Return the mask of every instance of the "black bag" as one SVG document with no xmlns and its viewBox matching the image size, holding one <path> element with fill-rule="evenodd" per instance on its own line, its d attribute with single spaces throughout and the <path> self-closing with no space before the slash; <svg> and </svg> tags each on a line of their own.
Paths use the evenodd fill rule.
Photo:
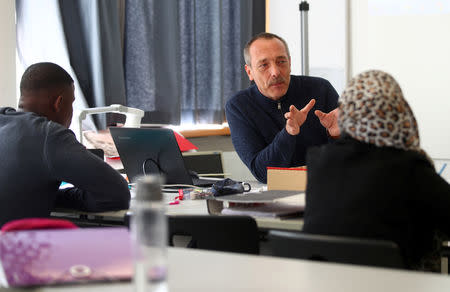
<svg viewBox="0 0 450 292">
<path fill-rule="evenodd" d="M 220 196 L 235 194 L 240 193 L 247 192 L 251 190 L 251 188 L 250 184 L 245 182 L 243 183 L 235 181 L 229 178 L 224 179 L 213 184 L 212 189 L 213 196 L 217 197 Z M 249 189 L 245 189 L 245 186 L 249 187 L 247 188 Z"/>
</svg>

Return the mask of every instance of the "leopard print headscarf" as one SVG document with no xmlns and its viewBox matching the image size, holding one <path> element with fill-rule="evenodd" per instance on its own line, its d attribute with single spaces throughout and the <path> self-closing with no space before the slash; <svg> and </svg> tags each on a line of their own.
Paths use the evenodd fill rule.
<svg viewBox="0 0 450 292">
<path fill-rule="evenodd" d="M 393 77 L 382 71 L 373 70 L 364 72 L 351 79 L 347 87 L 344 91 L 340 99 L 339 114 L 338 124 L 341 131 L 360 141 L 373 144 L 379 147 L 388 146 L 406 150 L 414 150 L 422 153 L 426 155 L 420 148 L 420 142 L 417 123 L 413 113 L 408 103 L 404 98 L 400 87 Z"/>
</svg>

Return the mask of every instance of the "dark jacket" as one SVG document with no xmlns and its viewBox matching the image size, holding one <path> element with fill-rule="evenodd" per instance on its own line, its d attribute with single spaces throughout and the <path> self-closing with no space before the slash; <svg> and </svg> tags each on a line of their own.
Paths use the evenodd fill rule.
<svg viewBox="0 0 450 292">
<path fill-rule="evenodd" d="M 380 147 L 360 142 L 346 135 L 335 143 L 309 149 L 307 157 L 308 177 L 305 214 L 304 219 L 304 232 L 319 234 L 350 236 L 391 240 L 396 242 L 402 250 L 409 265 L 415 265 L 423 255 L 432 248 L 433 230 L 439 230 L 450 235 L 450 185 L 438 175 L 427 159 L 417 152 L 400 150 L 390 147 Z"/>
<path fill-rule="evenodd" d="M 25 112 L 17 112 L 11 108 L 0 108 L 0 165 L 2 169 L 0 176 L 0 226 L 13 219 L 28 217 L 47 217 L 56 205 L 64 207 L 96 212 L 110 210 L 127 209 L 129 205 L 130 195 L 127 184 L 123 177 L 98 157 L 88 151 L 77 141 L 73 132 L 59 124 L 33 113 Z M 74 188 L 58 189 L 62 181 L 73 184 Z"/>
<path fill-rule="evenodd" d="M 267 166 L 282 167 L 300 166 L 305 164 L 306 151 L 308 147 L 324 144 L 329 141 L 325 128 L 320 124 L 319 119 L 314 115 L 314 110 L 319 109 L 325 112 L 329 112 L 337 107 L 338 94 L 327 80 L 318 77 L 298 76 L 291 76 L 290 84 L 286 95 L 277 101 L 271 100 L 260 93 L 256 85 L 253 85 L 247 89 L 239 92 L 229 100 L 226 106 L 226 114 L 230 129 L 233 144 L 239 156 L 259 181 L 267 182 Z M 306 121 L 301 127 L 299 135 L 295 136 L 289 135 L 285 129 L 286 121 L 284 114 L 289 111 L 290 104 L 300 110 L 313 98 L 317 100 L 314 107 L 309 113 Z"/>
</svg>

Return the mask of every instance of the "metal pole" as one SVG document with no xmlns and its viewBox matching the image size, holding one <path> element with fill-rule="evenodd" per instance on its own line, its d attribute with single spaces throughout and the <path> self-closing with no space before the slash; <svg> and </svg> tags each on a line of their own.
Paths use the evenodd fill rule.
<svg viewBox="0 0 450 292">
<path fill-rule="evenodd" d="M 346 26 L 346 70 L 345 75 L 346 81 L 345 79 L 345 84 L 348 82 L 353 75 L 352 68 L 352 53 L 351 55 L 352 49 L 352 23 L 353 19 L 352 10 L 352 5 L 351 0 L 346 0 L 346 15 L 345 19 L 347 19 Z"/>
<path fill-rule="evenodd" d="M 299 5 L 300 14 L 301 30 L 301 51 L 302 57 L 301 55 L 302 65 L 302 75 L 309 75 L 309 62 L 308 39 L 308 17 L 309 5 L 306 1 L 302 1 Z"/>
</svg>

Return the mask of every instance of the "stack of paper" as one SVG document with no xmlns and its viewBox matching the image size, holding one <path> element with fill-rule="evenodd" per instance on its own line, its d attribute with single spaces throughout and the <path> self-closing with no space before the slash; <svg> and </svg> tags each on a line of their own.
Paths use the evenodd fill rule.
<svg viewBox="0 0 450 292">
<path fill-rule="evenodd" d="M 262 192 L 242 194 L 217 198 L 217 200 L 222 200 L 228 203 L 228 207 L 222 209 L 221 213 L 229 215 L 245 215 L 257 217 L 285 217 L 298 216 L 303 212 L 305 205 L 305 196 L 304 192 L 292 191 L 265 191 Z"/>
</svg>

